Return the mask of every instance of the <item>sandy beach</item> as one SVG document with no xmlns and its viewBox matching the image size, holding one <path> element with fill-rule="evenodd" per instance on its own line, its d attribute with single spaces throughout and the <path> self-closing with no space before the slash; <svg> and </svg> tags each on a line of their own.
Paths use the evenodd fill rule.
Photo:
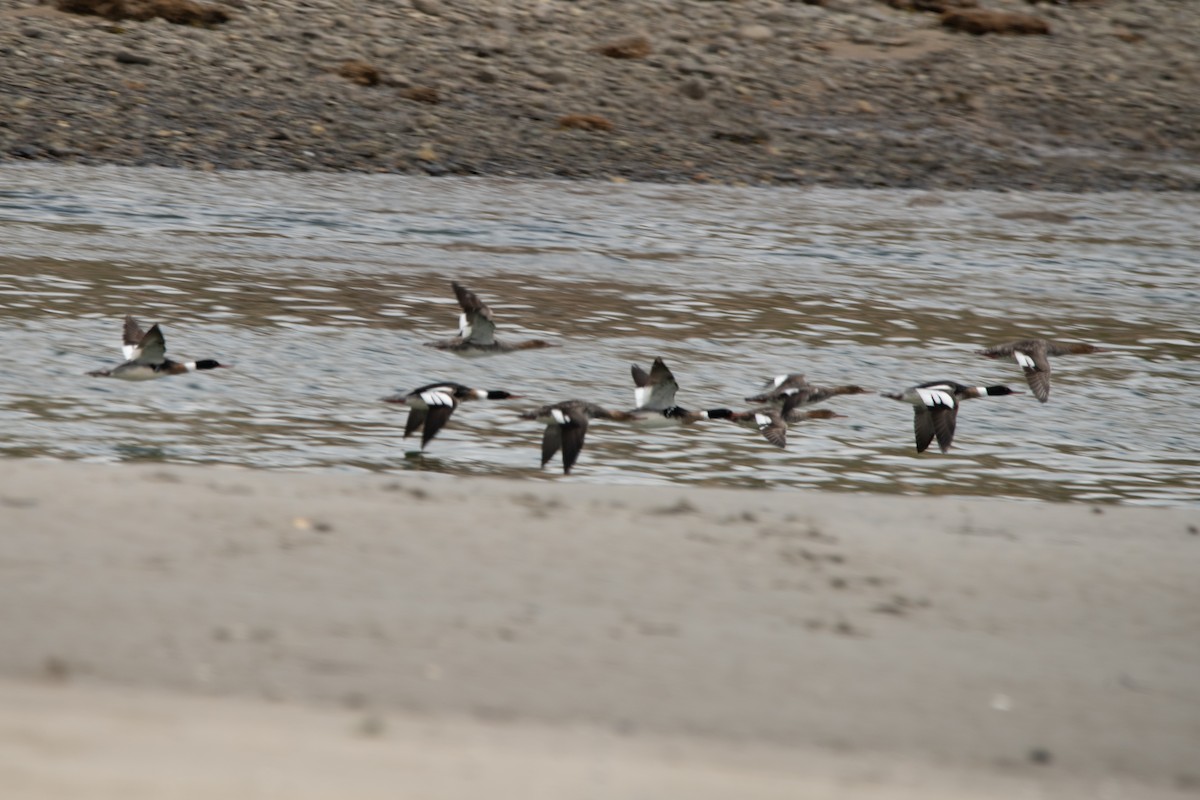
<svg viewBox="0 0 1200 800">
<path fill-rule="evenodd" d="M 1199 515 L 1194 509 L 1067 506 L 1014 501 L 536 483 L 417 474 L 331 475 L 156 465 L 124 466 L 9 460 L 0 463 L 0 783 L 13 798 L 521 796 L 528 797 L 1184 797 L 1200 791 L 1194 755 L 1200 738 Z"/>
</svg>

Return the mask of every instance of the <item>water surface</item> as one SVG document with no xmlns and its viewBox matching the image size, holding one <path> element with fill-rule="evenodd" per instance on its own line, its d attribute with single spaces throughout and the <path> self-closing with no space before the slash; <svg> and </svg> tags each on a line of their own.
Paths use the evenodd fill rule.
<svg viewBox="0 0 1200 800">
<path fill-rule="evenodd" d="M 803 371 L 813 383 L 854 383 L 885 391 L 939 378 L 1025 388 L 1018 368 L 974 355 L 981 346 L 1029 335 L 1103 343 L 1110 354 L 1056 359 L 1051 403 L 1041 406 L 1029 395 L 972 401 L 964 407 L 951 453 L 914 453 L 910 408 L 873 394 L 830 401 L 846 418 L 794 426 L 785 452 L 727 422 L 641 433 L 596 421 L 572 480 L 615 483 L 683 483 L 1172 504 L 1200 501 L 1200 360 L 1200 202 L 1188 195 L 967 193 L 694 187 L 353 175 L 203 174 L 154 169 L 31 166 L 0 168 L 0 454 L 110 461 L 212 462 L 269 468 L 406 470 L 562 479 L 556 469 L 538 470 L 540 426 L 517 419 L 516 410 L 576 396 L 621 409 L 633 404 L 628 365 L 663 355 L 683 386 L 677 400 L 686 407 L 747 407 L 742 399 L 772 374 Z M 404 411 L 377 402 L 381 395 L 442 379 L 519 392 L 525 400 L 462 407 L 422 458 L 402 438 Z M 127 312 L 164 327 L 171 356 L 232 361 L 236 369 L 137 384 L 88 378 L 83 372 L 119 363 L 121 318 Z M 453 277 L 474 288 L 494 308 L 501 336 L 551 338 L 560 348 L 469 360 L 421 346 L 456 332 L 458 310 L 448 284 Z"/>
</svg>

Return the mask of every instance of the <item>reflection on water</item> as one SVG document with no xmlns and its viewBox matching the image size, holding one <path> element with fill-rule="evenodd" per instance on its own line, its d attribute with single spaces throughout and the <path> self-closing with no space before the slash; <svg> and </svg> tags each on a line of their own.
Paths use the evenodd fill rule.
<svg viewBox="0 0 1200 800">
<path fill-rule="evenodd" d="M 818 383 L 855 382 L 881 391 L 939 378 L 1024 387 L 1019 368 L 973 355 L 983 345 L 1034 334 L 1104 343 L 1113 354 L 1056 359 L 1052 403 L 1040 406 L 1029 394 L 975 401 L 964 407 L 952 453 L 915 455 L 909 408 L 872 394 L 830 401 L 846 418 L 795 425 L 786 452 L 728 423 L 643 432 L 595 422 L 573 480 L 627 483 L 682 483 L 938 494 L 975 494 L 1134 503 L 1190 503 L 1199 500 L 1200 281 L 1196 280 L 1200 202 L 1186 195 L 950 194 L 549 183 L 372 176 L 229 174 L 33 166 L 0 170 L 0 330 L 0 454 L 116 461 L 219 462 L 264 467 L 399 470 L 562 478 L 537 469 L 541 427 L 516 418 L 517 409 L 576 396 L 621 409 L 633 403 L 629 366 L 663 355 L 682 385 L 678 400 L 687 407 L 746 406 L 741 399 L 769 375 L 796 370 Z M 444 378 L 519 393 L 525 400 L 462 407 L 422 458 L 401 438 L 404 410 L 377 402 L 384 394 Z M 84 378 L 83 372 L 119 362 L 121 316 L 162 322 L 173 357 L 216 357 L 236 369 L 138 384 Z M 561 347 L 470 361 L 420 345 L 453 334 L 458 319 L 449 279 L 472 285 L 494 308 L 502 336 L 554 339 Z"/>
</svg>

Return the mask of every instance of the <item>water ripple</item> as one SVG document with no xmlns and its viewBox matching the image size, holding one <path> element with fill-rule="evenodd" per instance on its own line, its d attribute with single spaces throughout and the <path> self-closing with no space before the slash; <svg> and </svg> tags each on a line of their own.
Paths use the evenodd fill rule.
<svg viewBox="0 0 1200 800">
<path fill-rule="evenodd" d="M 739 406 L 764 378 L 785 371 L 804 371 L 815 383 L 855 382 L 880 391 L 938 378 L 1022 386 L 1019 369 L 973 355 L 984 344 L 1032 334 L 1104 342 L 1113 354 L 1056 360 L 1053 400 L 1043 407 L 1027 395 L 970 402 L 962 412 L 954 450 L 949 455 L 913 453 L 910 409 L 875 395 L 842 398 L 833 406 L 847 418 L 794 425 L 786 452 L 727 423 L 638 433 L 616 424 L 595 422 L 573 481 L 785 487 L 932 495 L 965 494 L 1139 504 L 1196 503 L 1200 498 L 1200 423 L 1196 197 L 1140 194 L 918 193 L 584 184 L 375 176 L 228 174 L 33 165 L 0 167 L 0 327 L 6 347 L 0 357 L 0 454 L 111 461 L 215 462 L 274 468 L 437 471 L 559 479 L 537 468 L 540 428 L 515 416 L 525 406 L 577 396 L 623 409 L 632 402 L 628 365 L 666 357 L 683 386 L 678 401 L 690 407 Z M 164 324 L 172 355 L 233 361 L 235 370 L 141 384 L 97 381 L 81 373 L 119 361 L 120 317 L 127 312 Z M 377 402 L 381 395 L 439 378 L 519 391 L 526 401 L 464 406 L 422 458 L 401 437 L 404 412 Z M 455 331 L 458 311 L 447 285 L 451 277 L 472 284 L 493 306 L 504 335 L 551 338 L 563 347 L 471 362 L 420 345 Z"/>
</svg>

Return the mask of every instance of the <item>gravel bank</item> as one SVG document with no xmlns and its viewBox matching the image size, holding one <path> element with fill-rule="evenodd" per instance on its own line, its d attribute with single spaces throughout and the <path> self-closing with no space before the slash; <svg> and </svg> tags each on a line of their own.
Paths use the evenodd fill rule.
<svg viewBox="0 0 1200 800">
<path fill-rule="evenodd" d="M 0 0 L 0 162 L 33 159 L 211 169 L 333 170 L 538 177 L 908 187 L 1088 190 L 1200 188 L 1200 7 L 1176 0 L 1117 0 L 1031 5 L 1023 0 L 982 0 L 990 9 L 1034 15 L 1046 23 L 1050 35 L 978 35 L 950 30 L 936 13 L 897 9 L 882 0 L 660 2 L 656 0 L 292 0 L 224 3 L 230 21 L 210 27 L 86 17 L 25 0 Z"/>
</svg>

